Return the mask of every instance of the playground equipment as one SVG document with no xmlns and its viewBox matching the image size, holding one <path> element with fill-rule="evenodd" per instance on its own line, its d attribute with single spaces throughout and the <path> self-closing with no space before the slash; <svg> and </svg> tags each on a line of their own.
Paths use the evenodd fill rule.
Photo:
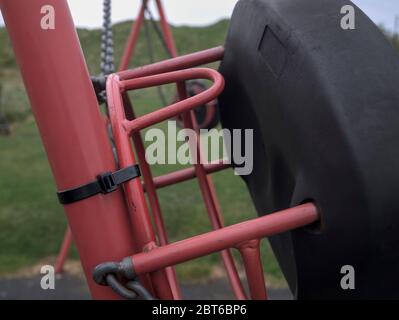
<svg viewBox="0 0 399 320">
<path fill-rule="evenodd" d="M 97 98 L 84 59 L 66 1 L 54 0 L 52 4 L 57 15 L 57 29 L 44 31 L 39 29 L 41 0 L 0 0 L 0 4 L 57 185 L 93 298 L 100 299 L 180 299 L 181 295 L 173 266 L 215 252 L 220 252 L 235 297 L 242 300 L 248 297 L 238 276 L 230 249 L 237 248 L 245 266 L 250 298 L 267 299 L 267 293 L 259 255 L 259 240 L 269 237 L 291 289 L 297 298 L 397 297 L 399 254 L 396 249 L 398 237 L 398 204 L 394 189 L 399 179 L 398 93 L 395 86 L 399 79 L 399 63 L 397 55 L 370 20 L 357 9 L 358 32 L 341 30 L 339 25 L 340 9 L 348 1 L 334 0 L 240 0 L 235 10 L 225 48 L 217 47 L 126 71 L 144 14 L 146 0 L 132 30 L 119 72 L 104 77 L 105 86 L 96 91 L 106 89 L 109 123 L 112 129 L 118 164 L 115 160 L 107 128 L 100 115 Z M 209 174 L 228 168 L 222 163 L 207 165 L 197 164 L 193 167 L 154 178 L 145 159 L 140 130 L 182 114 L 184 126 L 198 132 L 194 109 L 219 97 L 222 123 L 225 128 L 253 128 L 255 132 L 254 172 L 245 179 L 261 217 L 224 228 L 215 190 Z M 197 177 L 213 231 L 174 243 L 168 243 L 156 189 Z M 176 83 L 179 100 L 154 112 L 136 118 L 127 91 Z M 341 268 L 351 264 L 357 271 L 356 291 L 345 291 L 340 287 Z M 211 87 L 190 98 L 187 93 L 186 81 L 204 79 L 212 81 Z M 173 40 L 159 0 L 157 0 L 163 33 L 173 53 Z M 220 72 L 198 66 L 222 60 Z M 28 34 L 24 30 L 38 30 Z"/>
<path fill-rule="evenodd" d="M 152 0 L 155 4 L 159 14 L 161 30 L 160 31 L 149 6 L 149 0 L 143 0 L 140 7 L 139 12 L 133 23 L 120 63 L 119 70 L 127 70 L 133 57 L 142 27 L 144 26 L 150 58 L 153 62 L 152 46 L 147 23 L 150 21 L 154 29 L 168 56 L 174 58 L 178 56 L 177 50 L 168 20 L 161 0 Z M 103 9 L 102 43 L 101 66 L 102 74 L 105 75 L 115 72 L 114 61 L 114 56 L 111 14 L 112 8 L 111 0 L 104 0 Z M 210 128 L 216 126 L 219 121 L 219 117 L 217 107 L 217 100 L 215 99 L 194 109 L 196 123 L 199 128 Z M 55 266 L 56 273 L 62 273 L 67 255 L 72 242 L 72 234 L 68 226 L 57 258 Z M 197 79 L 187 83 L 188 96 L 193 96 L 206 90 L 206 86 Z M 167 105 L 166 99 L 162 91 L 162 87 L 158 87 L 160 98 L 164 105 Z M 184 127 L 184 121 L 181 115 L 177 115 L 176 120 Z M 106 101 L 105 95 L 100 88 L 100 100 Z M 179 100 L 178 94 L 177 96 L 174 102 Z"/>
</svg>

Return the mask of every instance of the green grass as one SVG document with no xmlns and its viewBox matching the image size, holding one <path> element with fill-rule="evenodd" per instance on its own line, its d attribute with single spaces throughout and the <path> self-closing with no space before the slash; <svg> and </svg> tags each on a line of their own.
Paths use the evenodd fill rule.
<svg viewBox="0 0 399 320">
<path fill-rule="evenodd" d="M 35 263 L 44 257 L 56 255 L 60 245 L 66 225 L 66 221 L 62 207 L 58 204 L 55 194 L 56 190 L 47 160 L 29 105 L 8 40 L 3 29 L 0 29 L 0 72 L 7 81 L 3 81 L 3 111 L 9 121 L 13 123 L 13 134 L 9 137 L 0 137 L 0 274 L 11 273 Z M 210 226 L 196 180 L 159 190 L 159 196 L 170 240 L 174 241 L 212 230 Z M 246 188 L 241 179 L 228 170 L 213 175 L 227 226 L 256 216 L 255 210 Z M 186 53 L 223 44 L 228 25 L 228 21 L 222 21 L 207 28 L 180 27 L 173 30 L 179 52 Z M 218 255 L 211 255 L 176 267 L 181 280 L 192 281 L 205 279 L 221 264 Z M 100 31 L 78 30 L 91 74 L 99 74 L 100 48 Z M 162 106 L 155 89 L 147 89 L 131 94 L 137 114 L 147 113 Z M 269 279 L 278 284 L 283 283 L 283 278 L 269 245 L 265 242 L 262 248 L 262 257 L 266 262 L 266 269 Z M 114 26 L 116 57 L 120 57 L 131 23 L 124 23 Z M 138 44 L 132 67 L 150 63 L 143 36 Z M 181 168 L 177 165 L 158 166 L 153 167 L 153 175 L 159 175 Z M 159 42 L 155 41 L 156 60 L 167 58 Z M 173 86 L 166 86 L 165 91 L 168 99 L 172 99 L 174 92 Z M 71 257 L 78 258 L 76 250 L 73 250 Z M 157 126 L 166 130 L 167 123 Z"/>
<path fill-rule="evenodd" d="M 65 220 L 62 209 L 57 203 L 54 193 L 55 189 L 50 170 L 35 124 L 31 118 L 29 120 L 14 127 L 14 134 L 10 137 L 0 137 L 1 160 L 0 167 L 0 272 L 9 272 L 28 265 L 45 256 L 53 254 L 57 251 L 65 225 Z"/>
</svg>

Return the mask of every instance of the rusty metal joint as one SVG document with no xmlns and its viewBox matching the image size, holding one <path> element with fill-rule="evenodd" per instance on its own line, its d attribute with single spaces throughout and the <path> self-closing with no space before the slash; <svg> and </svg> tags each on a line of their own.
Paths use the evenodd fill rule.
<svg viewBox="0 0 399 320">
<path fill-rule="evenodd" d="M 93 270 L 93 280 L 99 285 L 111 287 L 117 294 L 126 299 L 131 300 L 152 300 L 154 299 L 150 293 L 144 287 L 139 281 L 134 271 L 133 264 L 131 258 L 127 257 L 120 262 L 106 262 L 99 265 Z"/>
<path fill-rule="evenodd" d="M 130 280 L 136 279 L 136 275 L 133 266 L 133 264 L 130 258 L 125 258 L 120 262 L 107 262 L 100 264 L 96 266 L 93 272 L 93 279 L 97 284 L 102 285 L 107 285 L 106 276 L 110 274 L 124 278 Z"/>
</svg>

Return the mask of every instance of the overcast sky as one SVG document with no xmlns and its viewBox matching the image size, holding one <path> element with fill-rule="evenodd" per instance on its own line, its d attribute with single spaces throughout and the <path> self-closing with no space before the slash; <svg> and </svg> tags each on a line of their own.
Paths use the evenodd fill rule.
<svg viewBox="0 0 399 320">
<path fill-rule="evenodd" d="M 191 25 L 200 26 L 210 24 L 222 19 L 230 16 L 237 0 L 163 0 L 168 18 L 173 25 Z M 375 23 L 383 25 L 392 31 L 394 28 L 395 15 L 399 16 L 399 0 L 353 0 Z M 103 0 L 68 0 L 75 22 L 78 26 L 83 27 L 96 28 L 101 25 L 102 15 L 101 9 Z M 113 0 L 113 18 L 114 22 L 118 22 L 133 19 L 139 7 L 141 0 Z M 0 15 L 0 24 L 2 24 L 2 19 Z"/>
</svg>

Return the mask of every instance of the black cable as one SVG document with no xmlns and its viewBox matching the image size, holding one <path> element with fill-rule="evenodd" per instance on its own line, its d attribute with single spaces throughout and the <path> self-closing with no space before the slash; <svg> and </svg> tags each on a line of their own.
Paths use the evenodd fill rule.
<svg viewBox="0 0 399 320">
<path fill-rule="evenodd" d="M 2 86 L 0 82 L 0 135 L 8 136 L 11 133 L 10 128 L 7 121 L 2 109 Z M 0 79 L 1 81 L 1 77 Z"/>
<path fill-rule="evenodd" d="M 148 20 L 144 18 L 144 28 L 146 41 L 148 50 L 148 54 L 150 59 L 150 63 L 154 63 L 155 59 L 153 47 L 152 40 L 148 24 Z M 167 100 L 161 86 L 157 86 L 157 89 L 159 97 L 163 106 L 167 106 Z M 146 13 L 150 12 L 147 8 Z"/>
<path fill-rule="evenodd" d="M 169 58 L 172 58 L 173 56 L 171 52 L 161 31 L 153 15 L 152 14 L 151 9 L 150 11 L 147 7 L 146 10 L 146 11 L 149 16 L 150 20 L 151 23 L 159 39 Z"/>
</svg>

